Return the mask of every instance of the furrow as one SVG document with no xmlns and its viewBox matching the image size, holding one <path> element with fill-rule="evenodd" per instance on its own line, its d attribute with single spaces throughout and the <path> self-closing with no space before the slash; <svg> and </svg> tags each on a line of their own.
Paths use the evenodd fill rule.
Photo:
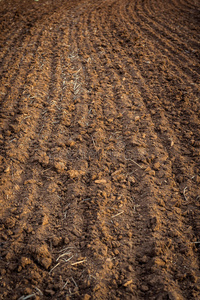
<svg viewBox="0 0 200 300">
<path fill-rule="evenodd" d="M 40 46 L 42 35 L 42 31 L 39 31 L 35 38 L 35 42 L 33 48 L 31 48 L 31 53 L 28 53 L 29 49 L 25 48 L 25 50 L 23 53 L 23 57 L 19 57 L 19 58 L 14 65 L 13 69 L 9 70 L 12 74 L 9 79 L 5 76 L 1 84 L 2 86 L 2 90 L 1 94 L 2 96 L 2 100 L 0 104 L 1 106 L 1 115 L 5 115 L 9 116 L 10 112 L 14 112 L 18 105 L 19 99 L 24 91 L 27 83 L 28 77 L 32 69 L 31 68 L 38 56 L 37 51 Z M 29 47 L 28 40 L 26 46 Z M 15 84 L 17 84 L 17 89 L 15 85 Z M 4 124 L 3 126 L 2 128 L 4 128 Z M 16 100 L 17 97 L 17 102 Z"/>
<path fill-rule="evenodd" d="M 145 51 L 145 53 L 149 53 L 151 48 L 151 53 L 155 52 L 154 51 L 154 43 L 150 43 L 152 42 L 144 36 L 140 29 L 137 25 L 137 19 L 133 19 L 132 15 L 128 12 L 129 17 L 127 19 L 127 23 L 122 22 L 123 26 L 127 26 L 128 30 L 135 32 L 130 37 L 129 33 L 126 39 L 128 38 L 127 49 L 127 53 L 130 58 L 132 57 L 140 64 L 142 61 L 146 66 L 146 67 L 150 68 L 152 67 L 147 65 L 153 63 L 153 66 L 156 62 L 155 59 L 155 56 L 152 56 L 152 62 L 148 60 L 148 57 L 143 55 L 141 52 L 142 51 Z M 188 82 L 188 78 L 187 75 L 182 72 L 182 70 L 170 60 L 168 59 L 168 55 L 166 54 L 164 55 L 162 51 L 160 51 L 160 55 L 156 57 L 160 58 L 160 61 L 158 62 L 158 66 L 160 66 L 166 63 L 167 63 L 168 67 L 166 69 L 169 73 L 169 75 L 171 71 L 171 74 L 176 74 L 176 76 L 180 77 L 180 70 L 181 72 L 181 79 L 187 80 L 189 85 L 193 88 L 194 84 L 197 88 L 197 93 L 198 91 L 198 86 L 195 82 L 190 80 Z M 134 58 L 130 47 L 133 44 L 134 48 L 138 47 L 142 50 L 138 53 L 135 53 Z M 116 34 L 116 29 L 112 32 Z M 126 46 L 126 43 L 124 43 L 124 46 Z M 122 15 L 122 19 L 123 21 L 123 17 Z"/>
<path fill-rule="evenodd" d="M 98 65 L 94 65 L 93 58 L 91 62 L 90 59 L 87 64 L 84 64 L 84 74 L 90 83 L 87 88 L 93 101 L 90 105 L 90 116 L 91 120 L 89 123 L 89 128 L 93 128 L 89 142 L 93 144 L 94 148 L 89 151 L 89 156 L 90 158 L 88 171 L 91 177 L 90 184 L 87 194 L 82 194 L 80 198 L 87 197 L 79 202 L 83 207 L 88 207 L 92 212 L 96 206 L 97 211 L 96 218 L 88 212 L 85 216 L 88 220 L 86 225 L 92 233 L 87 234 L 88 246 L 87 254 L 94 261 L 88 261 L 89 267 L 85 270 L 86 274 L 90 270 L 94 269 L 94 265 L 97 265 L 99 270 L 99 277 L 102 272 L 102 260 L 108 250 L 108 255 L 112 255 L 108 246 L 108 241 L 113 239 L 113 237 L 109 235 L 107 225 L 105 224 L 108 211 L 107 206 L 112 204 L 114 212 L 116 210 L 110 198 L 111 198 L 110 192 L 105 190 L 110 190 L 110 185 L 108 175 L 108 171 L 105 167 L 105 163 L 109 165 L 110 157 L 105 150 L 107 145 L 106 140 L 107 132 L 112 127 L 110 124 L 104 123 L 101 117 L 103 112 L 101 106 L 104 107 L 104 113 L 110 115 L 109 105 L 111 105 L 111 109 L 113 116 L 115 116 L 113 104 L 111 100 L 109 104 L 109 94 L 111 98 L 110 88 L 103 87 L 108 92 L 108 100 L 107 105 L 103 104 L 101 96 L 101 90 L 100 85 L 97 97 L 94 92 L 96 89 L 97 79 L 98 74 L 94 70 L 93 65 L 98 69 Z M 105 288 L 104 294 L 105 298 L 108 292 L 107 287 L 110 281 L 109 275 L 109 271 L 108 269 L 106 277 L 107 284 L 106 285 L 101 282 L 98 284 L 103 285 L 101 291 Z M 103 177 L 102 182 L 107 185 L 105 187 L 101 187 L 101 191 L 95 192 L 98 181 L 101 186 L 101 177 L 99 179 L 100 173 Z M 90 235 L 96 232 L 98 232 L 103 239 L 100 243 L 98 236 L 96 240 L 91 240 Z M 105 268 L 109 265 L 112 258 L 107 258 L 104 268 Z M 94 47 L 85 41 L 89 52 Z M 93 280 L 94 281 L 98 280 L 96 273 L 91 273 Z M 82 52 L 80 49 L 80 56 L 85 59 L 87 54 L 84 50 L 84 57 Z M 97 286 L 97 282 L 93 288 L 95 295 L 100 295 L 96 292 Z M 84 17 L 83 20 L 78 22 L 85 25 Z M 94 116 L 97 121 L 94 124 Z M 82 48 L 84 44 L 80 41 Z M 88 281 L 91 282 L 90 275 Z M 101 227 L 103 224 L 103 232 Z M 79 32 L 82 32 L 81 27 Z M 99 171 L 92 171 L 97 169 Z M 78 32 L 76 36 L 79 36 Z M 101 166 L 99 161 L 99 159 L 101 162 Z M 67 210 L 70 212 L 70 208 Z M 66 215 L 70 217 L 70 214 Z M 103 81 L 102 76 L 101 79 Z"/>
<path fill-rule="evenodd" d="M 71 110 L 73 112 L 73 96 L 71 82 L 74 74 L 74 70 L 67 67 L 71 64 L 70 57 L 64 58 L 65 53 L 64 51 L 68 45 L 67 35 L 62 35 L 59 31 L 67 25 L 63 24 L 61 27 L 53 26 L 51 35 L 52 41 L 52 55 L 49 69 L 51 78 L 48 87 L 48 101 L 47 110 L 44 114 L 43 119 L 43 125 L 39 131 L 35 141 L 38 139 L 37 144 L 33 145 L 33 153 L 26 164 L 32 166 L 33 174 L 26 173 L 26 177 L 30 176 L 32 180 L 28 180 L 27 184 L 31 191 L 35 191 L 34 194 L 28 195 L 27 199 L 37 198 L 38 205 L 35 206 L 28 201 L 25 202 L 23 212 L 19 215 L 23 219 L 25 223 L 29 221 L 33 224 L 33 228 L 26 237 L 27 245 L 27 249 L 20 249 L 24 257 L 32 257 L 32 263 L 38 275 L 37 284 L 42 285 L 44 277 L 40 274 L 46 274 L 46 278 L 52 280 L 58 278 L 53 271 L 54 265 L 58 258 L 58 264 L 62 264 L 60 277 L 63 281 L 67 275 L 64 271 L 68 264 L 63 264 L 63 260 L 59 257 L 56 247 L 66 247 L 69 242 L 67 236 L 71 228 L 70 226 L 66 232 L 66 237 L 63 232 L 66 225 L 66 209 L 69 199 L 66 199 L 66 193 L 62 191 L 66 183 L 67 174 L 64 174 L 69 167 L 67 157 L 71 155 L 69 148 L 72 147 L 70 143 L 71 138 L 70 133 L 76 130 L 72 127 L 70 131 L 66 129 L 74 123 L 69 118 Z M 35 284 L 35 279 L 34 274 L 28 272 L 27 277 L 31 284 Z M 41 215 L 41 221 L 38 223 L 33 214 Z M 77 115 L 81 112 L 82 105 L 77 104 Z M 71 263 L 76 259 L 79 252 L 75 249 L 74 259 Z M 26 215 L 25 213 L 30 204 L 32 208 Z M 76 224 L 75 217 L 72 224 Z M 73 158 L 76 162 L 77 155 Z M 23 271 L 20 264 L 20 272 Z M 31 232 L 34 231 L 34 238 Z M 71 54 L 67 52 L 67 57 Z"/>
<path fill-rule="evenodd" d="M 97 273 L 94 273 L 94 267 L 101 271 L 102 260 L 107 247 L 104 241 L 100 241 L 99 237 L 106 234 L 106 228 L 102 231 L 101 226 L 104 222 L 103 218 L 104 212 L 102 211 L 107 202 L 106 198 L 106 188 L 97 188 L 99 184 L 95 181 L 101 180 L 101 176 L 107 176 L 104 163 L 100 164 L 99 159 L 106 161 L 106 153 L 104 154 L 106 136 L 105 125 L 102 117 L 102 100 L 100 94 L 95 95 L 95 87 L 97 83 L 96 71 L 90 66 L 91 62 L 87 59 L 88 65 L 85 59 L 88 50 L 83 46 L 87 43 L 78 42 L 79 38 L 81 39 L 82 25 L 75 26 L 77 27 L 72 27 L 71 38 L 72 49 L 78 52 L 78 58 L 82 63 L 82 69 L 81 73 L 88 83 L 84 88 L 85 92 L 80 98 L 80 101 L 77 97 L 75 101 L 79 118 L 78 122 L 79 128 L 75 127 L 73 131 L 79 133 L 83 136 L 83 140 L 76 140 L 77 154 L 80 153 L 76 160 L 71 162 L 69 173 L 68 186 L 66 193 L 67 198 L 71 199 L 70 207 L 67 209 L 68 229 L 71 233 L 69 236 L 75 235 L 74 240 L 75 245 L 78 236 L 83 235 L 80 251 L 85 254 L 87 261 L 86 266 L 83 270 L 85 279 L 83 283 L 83 289 L 87 289 L 91 285 L 92 290 L 97 278 Z M 81 281 L 79 277 L 80 271 L 73 270 L 70 272 L 77 281 L 78 287 Z M 72 20 L 77 24 L 84 24 L 85 13 L 82 17 Z M 85 152 L 78 152 L 80 141 Z M 79 212 L 79 219 L 74 210 L 75 206 Z M 81 48 L 85 49 L 83 57 Z M 109 181 L 107 185 L 110 190 Z M 88 114 L 84 116 L 84 111 Z M 70 219 L 73 215 L 73 221 Z M 100 190 L 105 189 L 105 192 Z M 109 264 L 109 259 L 106 263 Z M 80 221 L 82 223 L 82 230 Z"/>
<path fill-rule="evenodd" d="M 26 34 L 26 30 L 20 27 L 16 30 L 16 28 L 10 32 L 9 33 L 8 35 L 5 35 L 6 37 L 4 40 L 2 36 L 1 38 L 1 42 L 2 44 L 6 44 L 6 47 L 3 47 L 3 48 L 1 52 L 1 56 L 0 54 L 1 59 L 0 63 L 1 67 L 3 66 L 8 59 L 7 59 L 9 52 L 11 55 L 12 50 L 15 51 L 15 49 L 16 43 L 20 45 L 25 37 L 26 37 L 25 32 Z M 21 36 L 21 40 L 20 38 Z"/>
<path fill-rule="evenodd" d="M 100 23 L 103 24 L 107 24 L 103 21 L 102 23 L 102 19 Z M 106 32 L 108 32 L 107 29 Z M 121 50 L 120 53 L 122 53 Z M 115 46 L 115 48 L 116 48 L 116 47 Z"/>
<path fill-rule="evenodd" d="M 175 113 L 176 110 L 182 110 L 182 117 L 181 115 L 182 122 L 182 126 L 188 126 L 188 124 L 185 120 L 187 113 L 185 110 L 184 106 L 180 105 L 180 102 L 176 101 L 175 100 L 173 105 L 177 106 L 176 107 L 176 109 L 170 109 L 170 111 L 169 112 L 170 105 L 172 108 L 172 105 L 170 101 L 168 101 L 169 96 L 169 92 L 171 95 L 171 90 L 167 88 L 167 82 L 165 81 L 164 80 L 162 86 L 166 86 L 166 96 L 163 98 L 163 92 L 160 88 L 160 92 L 158 92 L 159 90 L 159 84 L 155 82 L 156 78 L 154 77 L 152 81 L 153 82 L 153 86 L 152 90 L 156 91 L 157 95 L 157 97 L 160 93 L 160 99 L 164 100 L 163 104 L 165 108 L 165 114 L 167 114 L 173 122 L 176 122 L 178 116 Z M 198 123 L 196 119 L 196 114 L 198 110 L 198 101 L 196 97 L 197 94 L 193 92 L 193 97 L 191 98 L 192 102 L 193 112 L 192 116 L 187 116 L 192 119 L 193 119 L 198 129 Z M 182 136 L 183 135 L 182 147 L 184 147 L 185 139 L 186 138 L 185 131 L 186 129 L 183 128 Z M 142 73 L 146 75 L 146 64 L 143 69 L 142 67 L 141 69 L 141 63 L 139 67 L 140 68 Z M 176 99 L 178 99 L 177 97 L 184 97 L 182 93 L 177 94 L 176 90 Z M 159 81 L 162 77 L 160 68 L 156 71 L 159 72 L 161 76 L 159 76 Z M 148 83 L 150 87 L 151 85 L 151 80 L 148 80 Z M 185 92 L 187 95 L 187 89 L 185 86 Z M 194 139 L 197 138 L 197 134 L 195 137 L 194 135 Z M 191 129 L 195 126 L 191 125 Z M 191 95 L 191 90 L 190 93 Z M 180 119 L 180 114 L 179 117 Z"/>
<path fill-rule="evenodd" d="M 60 94 L 62 82 L 60 78 L 57 80 L 56 74 L 61 74 L 60 50 L 55 48 L 56 43 L 55 34 L 57 33 L 55 28 L 55 33 L 50 33 L 49 35 L 52 42 L 44 43 L 40 50 L 45 59 L 44 65 L 41 72 L 39 68 L 40 66 L 40 59 L 39 66 L 35 63 L 34 69 L 35 73 L 32 77 L 33 81 L 36 75 L 35 84 L 37 84 L 32 92 L 32 98 L 36 108 L 39 104 L 40 109 L 38 117 L 40 123 L 35 126 L 35 133 L 31 132 L 31 143 L 27 133 L 25 143 L 23 141 L 23 147 L 27 142 L 28 137 L 29 147 L 32 147 L 31 152 L 28 156 L 23 151 L 25 167 L 21 167 L 23 176 L 18 182 L 18 189 L 14 200 L 20 207 L 23 203 L 23 211 L 17 209 L 14 211 L 7 206 L 7 210 L 10 210 L 9 217 L 4 220 L 5 225 L 12 219 L 16 221 L 13 227 L 17 229 L 12 233 L 13 237 L 9 246 L 5 242 L 4 249 L 5 264 L 12 259 L 12 266 L 16 267 L 15 255 L 22 255 L 22 261 L 18 263 L 18 272 L 23 271 L 23 259 L 30 260 L 29 258 L 33 258 L 34 267 L 38 276 L 38 283 L 42 282 L 44 277 L 39 275 L 43 273 L 41 267 L 47 269 L 49 268 L 52 262 L 52 258 L 48 248 L 56 243 L 56 234 L 55 227 L 50 233 L 48 223 L 55 223 L 55 216 L 60 215 L 60 204 L 59 187 L 53 179 L 56 178 L 55 170 L 60 171 L 56 153 L 54 158 L 54 150 L 47 147 L 52 138 L 52 132 L 56 135 L 57 119 L 60 123 L 60 117 L 58 113 L 62 114 L 59 105 L 62 101 Z M 27 278 L 33 285 L 36 279 L 34 274 L 28 273 Z M 41 215 L 41 221 L 34 218 L 34 214 Z M 23 241 L 28 243 L 26 248 L 20 246 Z M 48 110 L 49 115 L 48 119 L 44 117 Z M 46 71 L 50 72 L 49 79 L 46 74 Z M 6 253 L 8 246 L 12 249 Z M 48 197 L 49 205 L 45 204 Z M 37 199 L 38 204 L 34 204 L 35 199 Z M 54 125 L 47 125 L 52 121 Z M 25 226 L 30 222 L 32 226 Z M 18 153 L 17 160 L 21 159 Z M 43 103 L 41 96 L 45 98 Z M 35 113 L 34 108 L 31 113 Z M 29 130 L 33 129 L 29 125 Z M 14 254 L 13 249 L 17 249 Z M 17 221 L 15 214 L 18 216 Z M 29 91 L 27 87 L 26 93 Z M 26 178 L 25 182 L 23 178 Z M 13 179 L 12 184 L 14 185 Z"/>
<path fill-rule="evenodd" d="M 178 51 L 182 54 L 186 61 L 190 60 L 190 64 L 191 64 L 191 60 L 196 61 L 196 56 L 198 53 L 199 46 L 197 40 L 191 39 L 191 36 L 188 36 L 188 33 L 184 35 L 183 29 L 182 31 L 178 30 L 178 25 L 177 27 L 174 23 L 171 27 L 168 21 L 167 26 L 166 24 L 166 20 L 164 23 L 164 11 L 161 15 L 160 11 L 162 11 L 162 7 L 160 7 L 156 9 L 156 4 L 153 0 L 151 4 L 150 0 L 147 4 L 146 1 L 143 6 L 143 11 L 145 12 L 146 16 L 148 16 L 151 21 L 151 26 L 156 32 L 160 32 L 160 34 L 165 36 L 165 37 L 170 43 L 174 48 L 175 46 L 178 53 Z M 158 17 L 160 13 L 160 17 L 158 19 L 157 15 Z M 189 46 L 193 44 L 193 47 Z M 195 44 L 197 46 L 194 48 Z"/>
<path fill-rule="evenodd" d="M 177 7 L 177 9 L 185 11 L 187 11 L 193 7 L 194 6 L 192 6 L 187 2 L 189 1 L 175 0 L 177 1 L 173 0 L 172 0 L 173 4 Z"/>
<path fill-rule="evenodd" d="M 195 26 L 198 25 L 198 18 L 199 20 L 198 14 L 199 8 L 199 4 L 196 3 L 196 6 L 191 10 L 192 9 L 182 10 L 180 5 L 179 7 L 176 2 L 172 1 L 166 3 L 169 4 L 171 8 L 169 8 L 169 11 L 173 13 L 171 14 L 170 15 L 170 21 L 166 13 L 166 17 L 164 13 L 163 15 L 163 19 L 168 22 L 176 23 L 177 19 L 178 18 L 179 18 L 179 22 L 178 26 L 176 26 L 180 31 L 187 32 L 188 28 L 191 30 L 190 35 L 190 37 L 191 35 L 195 41 L 196 39 L 197 46 L 198 44 L 199 32 L 197 31 L 196 33 L 195 28 Z"/>
<path fill-rule="evenodd" d="M 0 79 L 5 78 L 3 77 L 7 78 L 8 74 L 12 69 L 12 67 L 15 71 L 19 63 L 24 57 L 26 55 L 22 49 L 26 49 L 27 45 L 31 40 L 32 39 L 32 35 L 27 33 L 27 32 L 26 28 L 19 33 L 19 36 L 16 37 L 11 45 L 7 46 L 8 48 L 3 58 L 2 57 L 2 62 L 0 63 L 1 69 L 1 74 Z M 34 39 L 32 44 L 33 46 L 34 44 Z M 15 63 L 13 66 L 13 61 L 15 61 Z M 37 38 L 37 33 L 36 36 Z"/>
<path fill-rule="evenodd" d="M 173 45 L 172 45 L 164 39 L 164 38 L 163 34 L 162 37 L 155 32 L 150 24 L 148 19 L 144 16 L 143 11 L 143 7 L 138 1 L 137 3 L 136 1 L 134 10 L 136 13 L 137 18 L 139 19 L 140 25 L 141 30 L 148 36 L 150 36 L 153 40 L 151 42 L 156 43 L 155 47 L 159 47 L 163 54 L 167 55 L 170 60 L 182 70 L 182 72 L 189 76 L 194 80 L 197 80 L 198 76 L 198 67 L 196 71 L 196 68 L 193 69 L 193 66 L 187 64 L 185 58 L 177 52 Z M 184 68 L 182 65 L 184 62 Z M 138 7 L 141 5 L 141 8 Z"/>
<path fill-rule="evenodd" d="M 166 101 L 170 104 L 171 107 L 171 102 L 167 101 L 169 93 L 171 93 L 170 89 L 167 86 L 167 78 L 165 74 L 164 75 L 165 69 L 164 63 L 162 67 L 160 66 L 162 65 L 157 63 L 153 65 L 153 68 L 157 68 L 156 72 L 160 73 L 160 77 L 156 77 L 154 76 L 151 80 L 151 75 L 149 76 L 148 83 L 151 87 L 151 83 L 153 83 L 154 87 L 152 87 L 158 91 L 159 87 L 158 83 L 155 82 L 156 78 L 159 80 L 161 79 L 163 82 L 162 84 L 164 85 L 167 91 L 165 98 L 167 100 L 163 101 L 163 105 Z M 193 87 L 192 89 L 192 84 L 191 86 L 192 90 L 190 90 L 190 93 L 194 90 L 192 94 L 193 98 L 192 100 L 193 114 L 193 118 L 195 119 L 196 112 L 198 111 L 198 99 L 197 101 L 198 89 L 196 92 Z M 146 73 L 146 69 L 153 70 L 151 65 L 148 68 L 148 65 L 145 60 L 142 65 L 142 60 L 137 60 L 138 65 L 141 70 L 141 71 L 145 76 L 147 79 L 146 74 L 150 74 L 148 70 Z M 151 61 L 154 61 L 153 51 L 152 49 L 154 48 L 148 48 L 148 55 L 150 59 L 149 63 L 149 65 Z M 178 79 L 178 72 L 177 74 L 177 80 L 181 80 L 183 86 L 185 86 L 184 93 L 187 94 L 187 90 L 186 86 L 185 81 L 183 81 L 181 77 Z M 178 105 L 176 107 L 180 109 L 180 103 L 174 101 L 174 105 Z M 162 93 L 160 92 L 158 95 L 160 94 L 160 98 L 162 97 L 163 99 L 163 91 Z M 170 76 L 170 71 L 167 71 L 168 76 Z M 170 117 L 173 118 L 173 114 L 172 111 Z M 182 110 L 184 110 L 184 107 L 181 107 Z M 172 81 L 176 80 L 175 77 Z M 149 49 L 150 50 L 152 51 L 150 53 Z M 189 81 L 188 84 L 189 86 Z M 175 117 L 174 120 L 175 122 Z M 160 90 L 161 91 L 161 87 Z"/>
<path fill-rule="evenodd" d="M 195 125 L 195 129 L 198 128 L 198 122 L 196 116 L 196 114 L 198 110 L 196 105 L 198 105 L 198 101 L 197 100 L 195 105 L 195 95 L 194 93 L 193 104 L 194 105 L 193 108 L 194 110 L 192 119 L 193 119 L 196 125 Z M 182 118 L 182 125 L 185 126 L 183 125 L 187 126 L 188 124 L 185 119 L 187 115 L 185 114 L 187 113 L 184 108 L 184 105 L 182 108 L 179 103 L 177 106 L 177 110 L 183 109 Z M 185 138 L 188 137 L 186 138 L 190 137 L 188 135 L 186 137 L 184 130 L 185 131 L 183 128 L 183 132 L 182 145 L 179 149 L 184 149 L 185 145 Z M 167 113 L 169 118 L 170 114 L 167 111 L 171 105 L 171 102 L 168 103 L 168 108 L 166 107 L 168 109 L 165 111 L 165 115 Z M 194 167 L 195 155 L 196 151 L 193 147 L 194 154 L 193 163 L 191 159 L 191 163 L 193 164 Z M 194 139 L 198 139 L 198 133 L 194 131 Z M 180 117 L 180 115 L 172 119 L 176 124 L 177 118 L 177 117 L 181 118 Z M 164 107 L 166 106 L 166 101 L 168 96 L 167 96 L 166 95 L 166 99 L 163 103 Z M 149 108 L 152 109 L 152 101 L 150 101 Z M 154 90 L 156 89 L 156 92 L 158 92 L 158 90 L 155 85 Z M 172 117 L 174 115 L 173 110 L 171 113 Z M 194 126 L 191 126 L 191 129 L 194 128 Z M 167 94 L 167 95 L 169 95 L 169 90 Z M 182 165 L 181 161 L 180 164 L 181 165 Z M 174 102 L 175 104 L 177 103 L 175 102 Z M 178 132 L 177 135 L 179 135 Z M 166 146 L 168 145 L 166 144 L 165 144 Z M 163 130 L 162 133 L 163 135 Z M 169 137 L 170 139 L 170 134 Z M 175 109 L 174 111 L 176 111 Z M 162 96 L 163 98 L 163 95 Z M 197 151 L 198 153 L 198 150 Z"/>
<path fill-rule="evenodd" d="M 11 131 L 12 138 L 6 138 L 5 149 L 5 159 L 4 171 L 1 180 L 5 187 L 3 191 L 3 198 L 6 199 L 7 203 L 6 207 L 2 210 L 2 215 L 8 215 L 4 217 L 5 235 L 5 241 L 7 234 L 12 236 L 8 246 L 7 242 L 5 242 L 4 247 L 5 247 L 3 256 L 5 263 L 4 267 L 12 260 L 12 266 L 16 267 L 15 256 L 24 251 L 20 245 L 26 236 L 23 224 L 27 224 L 29 219 L 33 213 L 34 208 L 34 204 L 31 206 L 36 196 L 39 182 L 35 176 L 38 172 L 34 167 L 33 161 L 36 161 L 44 166 L 49 163 L 47 162 L 48 157 L 44 157 L 41 147 L 37 152 L 39 140 L 37 140 L 40 133 L 42 124 L 41 120 L 46 102 L 50 79 L 45 71 L 49 72 L 51 62 L 48 57 L 49 55 L 49 44 L 47 43 L 38 52 L 42 52 L 46 59 L 45 65 L 41 72 L 40 67 L 40 59 L 38 59 L 33 68 L 29 74 L 29 80 L 20 102 L 18 114 L 13 127 L 14 133 L 13 135 Z M 9 225 L 10 220 L 12 220 L 13 225 Z M 13 205 L 16 206 L 15 210 L 12 209 Z M 17 249 L 15 254 L 12 249 Z M 6 252 L 6 251 L 10 246 L 10 251 Z M 8 274 L 12 271 L 9 268 Z M 22 212 L 20 210 L 23 204 Z M 29 233 L 35 230 L 32 229 Z M 32 148 L 30 153 L 30 147 Z"/>
</svg>

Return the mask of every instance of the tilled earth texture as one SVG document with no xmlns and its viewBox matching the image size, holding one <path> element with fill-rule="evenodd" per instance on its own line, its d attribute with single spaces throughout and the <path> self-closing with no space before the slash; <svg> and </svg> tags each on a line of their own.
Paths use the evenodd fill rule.
<svg viewBox="0 0 200 300">
<path fill-rule="evenodd" d="M 200 64 L 200 0 L 71 0 L 67 1 L 61 0 L 0 0 L 1 67 L 0 162 L 1 186 L 1 216 L 0 299 L 10 300 L 43 299 L 98 299 L 132 299 L 183 300 L 200 299 L 200 89 L 199 82 Z"/>
</svg>

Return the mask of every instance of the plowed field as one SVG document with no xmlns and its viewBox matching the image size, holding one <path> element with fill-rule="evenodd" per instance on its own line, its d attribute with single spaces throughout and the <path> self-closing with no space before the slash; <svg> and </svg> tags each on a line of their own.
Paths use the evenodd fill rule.
<svg viewBox="0 0 200 300">
<path fill-rule="evenodd" d="M 0 142 L 0 193 L 1 213 L 0 299 L 86 299 L 132 299 L 183 300 L 200 299 L 200 94 L 199 77 L 200 69 L 200 0 L 91 0 L 86 1 L 42 0 L 34 1 L 0 0 L 0 35 L 1 39 L 0 68 L 0 123 L 1 127 Z"/>
</svg>

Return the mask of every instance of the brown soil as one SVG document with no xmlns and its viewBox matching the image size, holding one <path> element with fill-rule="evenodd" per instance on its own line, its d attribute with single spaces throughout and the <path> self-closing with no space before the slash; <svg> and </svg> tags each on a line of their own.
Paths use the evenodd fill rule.
<svg viewBox="0 0 200 300">
<path fill-rule="evenodd" d="M 0 0 L 1 67 L 0 116 L 1 132 L 0 136 L 1 214 L 0 299 L 116 299 L 142 299 L 177 300 L 200 299 L 200 105 L 199 96 L 200 0 L 91 0 L 86 1 L 42 0 Z"/>
</svg>

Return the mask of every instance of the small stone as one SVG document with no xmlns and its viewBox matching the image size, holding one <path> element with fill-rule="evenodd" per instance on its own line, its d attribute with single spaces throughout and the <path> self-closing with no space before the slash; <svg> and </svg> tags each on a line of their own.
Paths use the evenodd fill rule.
<svg viewBox="0 0 200 300">
<path fill-rule="evenodd" d="M 95 180 L 95 183 L 100 184 L 106 184 L 108 182 L 104 179 L 99 179 L 101 180 Z"/>
<path fill-rule="evenodd" d="M 156 171 L 157 170 L 160 168 L 160 163 L 158 162 L 156 162 L 153 167 Z"/>
<path fill-rule="evenodd" d="M 146 171 L 148 174 L 149 170 L 150 172 L 151 170 L 150 166 L 146 166 L 148 167 L 145 169 L 145 173 Z"/>
<path fill-rule="evenodd" d="M 129 176 L 128 179 L 129 182 L 134 183 L 136 182 L 134 176 Z"/>
<path fill-rule="evenodd" d="M 134 280 L 131 280 L 127 281 L 124 285 L 124 287 L 126 287 L 132 283 L 133 281 Z"/>
<path fill-rule="evenodd" d="M 69 176 L 71 179 L 78 178 L 86 174 L 84 173 L 86 172 L 79 170 L 70 170 L 67 172 Z"/>
<path fill-rule="evenodd" d="M 5 170 L 4 172 L 7 173 L 10 171 L 10 166 L 8 166 Z"/>
<path fill-rule="evenodd" d="M 139 115 L 138 117 L 137 115 L 135 118 L 135 121 L 139 121 L 140 119 Z"/>
<path fill-rule="evenodd" d="M 56 162 L 55 161 L 54 166 L 56 169 L 58 173 L 62 173 L 65 169 L 65 164 L 62 162 Z"/>
<path fill-rule="evenodd" d="M 92 297 L 90 295 L 86 294 L 85 293 L 83 300 L 88 300 Z"/>
<path fill-rule="evenodd" d="M 114 249 L 114 253 L 115 255 L 119 255 L 119 250 L 118 249 Z"/>
<path fill-rule="evenodd" d="M 23 268 L 27 265 L 30 265 L 32 263 L 31 259 L 26 257 L 22 257 L 21 260 L 21 265 Z"/>
<path fill-rule="evenodd" d="M 75 141 L 71 140 L 68 140 L 66 143 L 67 146 L 71 147 L 71 148 L 75 146 Z"/>
<path fill-rule="evenodd" d="M 54 247 L 55 247 L 59 246 L 62 242 L 62 238 L 60 237 L 55 237 L 52 239 L 52 243 Z"/>
</svg>

